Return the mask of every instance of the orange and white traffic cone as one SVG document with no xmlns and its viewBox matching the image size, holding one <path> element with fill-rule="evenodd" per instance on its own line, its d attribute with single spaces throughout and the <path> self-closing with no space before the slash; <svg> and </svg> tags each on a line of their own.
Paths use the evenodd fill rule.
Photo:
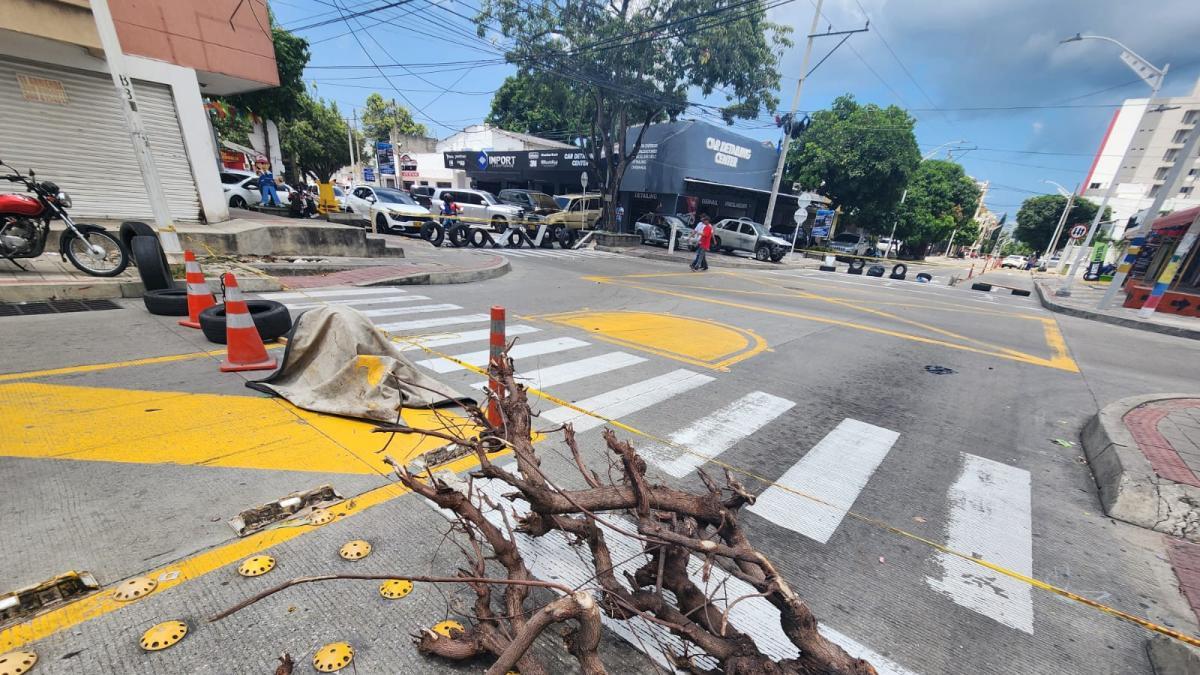
<svg viewBox="0 0 1200 675">
<path fill-rule="evenodd" d="M 188 313 L 188 319 L 178 321 L 179 325 L 192 328 L 200 328 L 199 315 L 203 310 L 216 304 L 215 298 L 209 289 L 201 268 L 193 252 L 189 250 L 184 252 L 186 272 L 186 282 Z"/>
<path fill-rule="evenodd" d="M 226 273 L 223 277 L 225 288 L 227 352 L 226 360 L 222 362 L 219 368 L 221 372 L 228 372 L 275 369 L 277 361 L 268 355 L 245 301 L 242 296 L 235 276 L 231 273 Z"/>
</svg>

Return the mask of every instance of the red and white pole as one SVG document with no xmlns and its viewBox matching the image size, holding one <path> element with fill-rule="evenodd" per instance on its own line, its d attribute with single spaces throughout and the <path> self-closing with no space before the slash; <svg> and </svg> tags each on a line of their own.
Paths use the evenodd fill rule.
<svg viewBox="0 0 1200 675">
<path fill-rule="evenodd" d="M 497 401 L 501 394 L 501 383 L 491 375 L 493 364 L 499 364 L 502 358 L 506 344 L 505 317 L 505 308 L 500 306 L 492 306 L 491 311 L 491 320 L 489 344 L 489 387 L 493 395 L 489 400 L 487 415 L 488 421 L 494 426 L 498 427 L 501 423 L 501 419 Z"/>
</svg>

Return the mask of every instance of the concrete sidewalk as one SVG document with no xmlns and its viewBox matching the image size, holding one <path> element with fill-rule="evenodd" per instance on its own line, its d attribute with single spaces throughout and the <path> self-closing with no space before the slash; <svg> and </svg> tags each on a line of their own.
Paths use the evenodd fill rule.
<svg viewBox="0 0 1200 675">
<path fill-rule="evenodd" d="M 1149 319 L 1138 317 L 1138 310 L 1121 307 L 1125 295 L 1119 292 L 1108 309 L 1102 310 L 1095 309 L 1107 287 L 1107 283 L 1094 283 L 1078 281 L 1072 287 L 1070 297 L 1059 297 L 1054 294 L 1064 281 L 1064 277 L 1043 273 L 1034 273 L 1034 288 L 1043 306 L 1051 311 L 1126 327 L 1193 339 L 1200 339 L 1200 320 L 1158 312 Z"/>
</svg>

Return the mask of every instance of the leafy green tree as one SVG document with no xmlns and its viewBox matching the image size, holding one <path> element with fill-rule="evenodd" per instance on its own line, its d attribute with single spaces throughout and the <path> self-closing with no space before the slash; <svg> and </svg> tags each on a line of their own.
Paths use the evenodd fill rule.
<svg viewBox="0 0 1200 675">
<path fill-rule="evenodd" d="M 364 134 L 367 138 L 377 141 L 385 141 L 389 139 L 391 131 L 394 127 L 399 135 L 410 135 L 425 136 L 428 132 L 427 128 L 414 120 L 408 109 L 392 100 L 386 100 L 378 93 L 372 93 L 367 97 L 361 118 Z"/>
<path fill-rule="evenodd" d="M 726 121 L 756 117 L 762 110 L 773 111 L 778 102 L 774 93 L 780 82 L 778 67 L 781 51 L 791 44 L 787 36 L 791 29 L 768 21 L 763 0 L 729 5 L 718 0 L 658 0 L 563 3 L 553 0 L 482 0 L 478 21 L 479 36 L 485 37 L 491 25 L 512 42 L 505 55 L 509 62 L 538 75 L 552 74 L 569 81 L 588 97 L 591 114 L 586 134 L 589 163 L 600 179 L 597 188 L 605 194 L 605 223 L 612 223 L 617 194 L 625 172 L 639 150 L 646 127 L 664 114 L 675 115 L 687 108 L 689 91 L 708 96 L 720 88 L 729 103 L 718 111 Z"/>
<path fill-rule="evenodd" d="M 1044 252 L 1049 244 L 1067 201 L 1066 197 L 1057 194 L 1035 196 L 1025 200 L 1017 214 L 1016 238 L 1028 244 L 1035 250 Z M 1083 197 L 1076 197 L 1061 234 L 1054 248 L 1056 250 L 1067 242 L 1071 226 L 1078 224 L 1090 225 L 1098 209 L 1097 204 Z M 1102 221 L 1111 218 L 1111 208 L 1107 206 Z"/>
<path fill-rule="evenodd" d="M 299 172 L 315 174 L 320 182 L 328 182 L 335 172 L 350 163 L 350 154 L 348 144 L 348 126 L 334 102 L 328 104 L 322 99 L 315 99 L 306 95 L 303 100 L 302 113 L 283 123 L 281 130 L 281 144 L 284 155 L 292 159 L 293 167 Z"/>
<path fill-rule="evenodd" d="M 923 256 L 930 243 L 948 241 L 953 232 L 956 243 L 971 242 L 978 234 L 978 227 L 970 228 L 982 191 L 957 162 L 942 160 L 927 160 L 919 164 L 908 186 L 904 204 L 898 207 L 897 238 L 903 240 L 906 248 L 916 256 Z"/>
<path fill-rule="evenodd" d="M 592 98 L 584 87 L 563 78 L 534 71 L 522 70 L 506 79 L 493 96 L 490 111 L 484 122 L 506 130 L 544 136 L 552 138 L 570 139 L 588 134 L 593 113 Z"/>
<path fill-rule="evenodd" d="M 914 131 L 915 119 L 896 106 L 880 107 L 874 104 L 860 105 L 850 93 L 836 99 L 830 109 L 816 112 L 803 136 L 791 146 L 785 166 L 785 178 L 799 183 L 803 188 L 820 192 L 842 207 L 842 221 L 877 234 L 888 234 L 898 203 L 921 159 Z"/>
</svg>

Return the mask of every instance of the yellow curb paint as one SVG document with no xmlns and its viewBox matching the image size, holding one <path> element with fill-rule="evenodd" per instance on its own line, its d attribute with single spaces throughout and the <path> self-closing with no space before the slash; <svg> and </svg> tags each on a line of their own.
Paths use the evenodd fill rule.
<svg viewBox="0 0 1200 675">
<path fill-rule="evenodd" d="M 310 412 L 273 398 L 98 388 L 36 383 L 0 384 L 0 434 L 6 441 L 0 455 L 27 457 L 154 464 L 163 463 L 234 468 L 360 474 L 387 473 L 391 469 L 376 452 L 385 438 L 373 432 L 373 423 Z M 405 409 L 402 416 L 409 425 L 419 428 L 441 428 L 447 424 L 470 426 L 464 418 L 445 411 Z M 443 444 L 437 439 L 414 435 L 396 435 L 388 451 L 400 462 Z"/>
<path fill-rule="evenodd" d="M 297 521 L 274 529 L 269 529 L 203 552 L 168 566 L 157 569 L 146 574 L 159 581 L 154 596 L 229 565 L 235 565 L 248 556 L 288 541 L 320 527 Z M 87 621 L 132 605 L 115 601 L 111 588 L 81 599 L 0 631 L 0 653 L 11 650 Z M 407 489 L 397 484 L 391 483 L 327 508 L 335 517 L 349 517 L 408 493 Z M 439 468 L 458 472 L 474 467 L 478 460 L 471 456 L 456 460 Z M 220 608 L 211 608 L 207 611 L 215 611 Z M 507 450 L 495 456 L 507 454 Z"/>
<path fill-rule="evenodd" d="M 1063 353 L 1056 352 L 1054 357 L 1047 359 L 1010 350 L 1003 352 L 996 352 L 918 335 L 890 330 L 864 324 L 797 312 L 770 308 L 756 305 L 740 303 L 648 286 L 629 281 L 624 281 L 619 277 L 589 276 L 584 279 L 604 283 L 624 286 L 653 293 L 688 299 L 746 310 L 813 321 L 829 325 L 834 325 L 926 344 L 930 344 L 1035 365 L 1074 372 L 1080 372 L 1076 363 Z"/>
<path fill-rule="evenodd" d="M 767 343 L 754 332 L 714 321 L 670 314 L 629 311 L 581 311 L 558 314 L 535 316 L 530 318 L 578 328 L 592 337 L 686 363 L 718 370 L 727 370 L 728 366 L 752 357 L 767 350 Z"/>
<path fill-rule="evenodd" d="M 222 357 L 227 353 L 223 350 L 217 350 L 170 355 L 105 363 L 74 366 L 15 373 L 0 374 L 0 382 L 4 382 L 101 371 L 129 367 L 168 363 L 207 357 Z M 269 344 L 268 349 L 278 347 Z"/>
</svg>

